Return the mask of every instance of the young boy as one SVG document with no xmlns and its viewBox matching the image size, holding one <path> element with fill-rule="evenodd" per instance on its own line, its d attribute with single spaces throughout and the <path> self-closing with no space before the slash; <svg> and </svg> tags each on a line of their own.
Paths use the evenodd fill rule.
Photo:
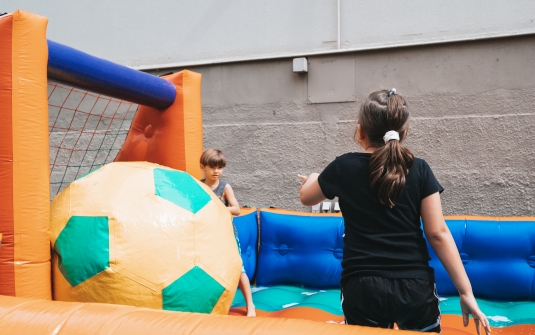
<svg viewBox="0 0 535 335">
<path fill-rule="evenodd" d="M 228 208 L 232 215 L 240 215 L 240 207 L 230 184 L 220 179 L 221 176 L 226 165 L 226 158 L 219 149 L 208 149 L 201 154 L 200 163 L 200 167 L 206 178 L 200 180 L 212 189 L 212 190 Z M 246 303 L 247 316 L 256 316 L 256 311 L 252 299 L 252 295 L 250 287 L 250 283 L 244 268 L 242 265 L 242 271 L 239 282 L 240 289 L 245 299 Z M 236 229 L 234 226 L 235 235 L 239 250 L 241 254 L 241 250 Z"/>
</svg>

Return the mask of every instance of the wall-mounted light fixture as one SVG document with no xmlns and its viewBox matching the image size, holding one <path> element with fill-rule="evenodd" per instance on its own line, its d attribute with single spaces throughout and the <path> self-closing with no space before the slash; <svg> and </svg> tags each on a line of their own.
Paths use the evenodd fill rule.
<svg viewBox="0 0 535 335">
<path fill-rule="evenodd" d="M 308 65 L 307 58 L 303 57 L 299 57 L 301 58 L 294 58 L 293 61 L 293 72 L 298 73 L 308 72 Z"/>
</svg>

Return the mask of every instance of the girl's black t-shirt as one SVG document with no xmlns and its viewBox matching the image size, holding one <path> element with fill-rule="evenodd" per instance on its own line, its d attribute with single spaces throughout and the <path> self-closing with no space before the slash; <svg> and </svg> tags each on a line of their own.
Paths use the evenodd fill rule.
<svg viewBox="0 0 535 335">
<path fill-rule="evenodd" d="M 369 168 L 371 153 L 348 153 L 338 157 L 325 168 L 318 178 L 319 185 L 324 195 L 329 199 L 338 198 L 345 225 L 344 250 L 343 254 L 341 286 L 344 287 L 350 277 L 374 276 L 390 278 L 418 278 L 434 281 L 434 271 L 428 264 L 430 258 L 421 226 L 420 215 L 421 200 L 430 195 L 444 190 L 434 176 L 428 164 L 422 159 L 416 158 L 406 178 L 406 183 L 402 194 L 392 209 L 377 202 L 370 185 L 370 173 Z"/>
</svg>

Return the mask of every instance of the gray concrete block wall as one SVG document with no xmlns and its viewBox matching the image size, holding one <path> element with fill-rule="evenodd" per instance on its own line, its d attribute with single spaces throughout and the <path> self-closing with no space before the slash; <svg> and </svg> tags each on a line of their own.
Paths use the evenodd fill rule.
<svg viewBox="0 0 535 335">
<path fill-rule="evenodd" d="M 221 148 L 229 160 L 223 176 L 233 187 L 241 205 L 269 206 L 308 211 L 298 200 L 298 173 L 320 172 L 335 157 L 346 152 L 361 150 L 353 140 L 354 122 L 359 103 L 370 92 L 377 89 L 396 87 L 409 101 L 412 115 L 410 131 L 406 144 L 416 155 L 427 160 L 445 189 L 442 197 L 445 214 L 504 215 L 535 215 L 535 155 L 535 47 L 535 35 L 480 41 L 309 57 L 309 74 L 292 73 L 292 59 L 223 64 L 189 68 L 203 75 L 203 98 L 204 146 Z M 354 61 L 355 102 L 309 103 L 308 89 L 312 83 L 316 89 L 322 84 L 308 80 L 322 80 L 313 74 L 317 63 L 347 64 L 348 58 Z M 333 68 L 333 73 L 340 73 L 340 68 Z M 325 81 L 332 84 L 333 78 Z"/>
</svg>

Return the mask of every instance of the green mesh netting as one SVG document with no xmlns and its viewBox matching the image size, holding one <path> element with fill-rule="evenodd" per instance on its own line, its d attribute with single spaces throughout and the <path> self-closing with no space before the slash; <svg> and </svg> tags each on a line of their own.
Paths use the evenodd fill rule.
<svg viewBox="0 0 535 335">
<path fill-rule="evenodd" d="M 132 103 L 96 94 L 53 82 L 49 81 L 48 86 L 49 129 L 50 149 L 50 200 L 74 180 L 114 160 L 125 139 L 138 106 Z"/>
</svg>

